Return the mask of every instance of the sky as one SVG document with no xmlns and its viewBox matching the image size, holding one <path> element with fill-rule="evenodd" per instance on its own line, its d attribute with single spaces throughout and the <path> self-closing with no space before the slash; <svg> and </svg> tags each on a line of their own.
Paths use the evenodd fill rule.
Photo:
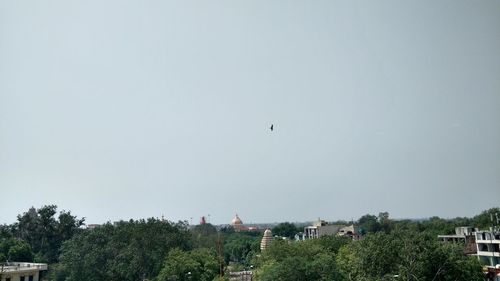
<svg viewBox="0 0 500 281">
<path fill-rule="evenodd" d="M 0 0 L 0 223 L 13 223 L 27 209 L 55 203 L 60 210 L 68 210 L 90 223 L 156 217 L 197 223 L 202 215 L 217 224 L 229 223 L 237 212 L 244 223 L 353 219 L 385 211 L 395 218 L 408 218 L 473 216 L 500 203 L 500 1 L 304 1 L 261 0 L 221 1 L 117 1 L 12 1 Z"/>
</svg>

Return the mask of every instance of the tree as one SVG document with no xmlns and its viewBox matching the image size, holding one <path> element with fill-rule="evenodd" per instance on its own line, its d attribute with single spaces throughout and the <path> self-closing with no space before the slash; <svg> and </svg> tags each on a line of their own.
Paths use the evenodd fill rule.
<svg viewBox="0 0 500 281">
<path fill-rule="evenodd" d="M 60 264 L 51 264 L 48 268 L 48 274 L 47 272 L 48 278 L 48 280 L 55 281 L 66 281 L 69 276 L 68 270 L 62 265 Z"/>
<path fill-rule="evenodd" d="M 380 225 L 376 216 L 367 214 L 363 216 L 358 220 L 358 225 L 360 226 L 360 230 L 361 234 L 369 233 L 373 233 L 379 231 L 380 229 Z"/>
<path fill-rule="evenodd" d="M 83 231 L 64 243 L 59 263 L 66 268 L 69 274 L 68 280 L 88 281 L 92 280 L 133 281 L 143 278 L 155 278 L 162 268 L 165 257 L 171 249 L 176 248 L 187 250 L 191 248 L 191 235 L 187 229 L 187 224 L 166 222 L 151 218 L 147 220 L 130 221 L 126 222 L 122 221 L 115 224 L 107 224 L 92 230 Z"/>
<path fill-rule="evenodd" d="M 16 241 L 16 242 L 13 246 L 12 245 L 8 251 L 8 255 L 7 255 L 9 260 L 12 261 L 32 262 L 34 257 L 33 253 L 29 244 L 23 241 Z"/>
<path fill-rule="evenodd" d="M 398 274 L 402 280 L 448 280 L 479 281 L 484 279 L 482 272 L 482 266 L 476 258 L 470 257 L 463 254 L 463 245 L 447 243 L 441 243 L 428 233 L 402 232 L 398 237 L 401 242 L 400 262 Z"/>
<path fill-rule="evenodd" d="M 297 233 L 301 231 L 301 230 L 292 223 L 288 222 L 284 222 L 279 224 L 272 229 L 272 233 L 275 235 L 288 238 L 293 239 Z"/>
<path fill-rule="evenodd" d="M 388 233 L 391 231 L 392 227 L 392 221 L 389 217 L 389 213 L 387 212 L 380 212 L 378 216 L 379 226 L 380 224 L 380 230 L 385 232 Z"/>
<path fill-rule="evenodd" d="M 215 248 L 218 237 L 217 231 L 215 227 L 209 223 L 205 224 L 196 225 L 191 231 L 193 239 L 194 247 L 201 248 Z"/>
<path fill-rule="evenodd" d="M 346 280 L 338 267 L 335 258 L 335 253 L 328 248 L 314 240 L 297 243 L 288 243 L 282 240 L 277 240 L 264 252 L 258 262 L 259 268 L 256 273 L 259 280 L 267 281 L 268 280 L 331 280 Z M 325 243 L 329 240 L 324 240 L 323 243 Z"/>
<path fill-rule="evenodd" d="M 11 226 L 7 225 L 0 225 L 0 241 L 4 239 L 12 238 L 13 237 L 12 232 Z"/>
<path fill-rule="evenodd" d="M 252 256 L 252 252 L 254 253 L 259 252 L 260 240 L 261 236 L 252 236 L 245 233 L 235 233 L 230 235 L 226 236 L 224 243 L 224 249 L 225 259 L 227 262 L 231 261 L 245 264 L 246 266 L 249 262 L 248 255 Z"/>
<path fill-rule="evenodd" d="M 319 245 L 319 246 L 332 253 L 337 254 L 341 247 L 345 245 L 351 243 L 352 239 L 346 236 L 341 236 L 325 235 L 327 236 L 323 236 L 318 239 L 314 240 L 311 240 L 314 242 L 311 242 Z"/>
<path fill-rule="evenodd" d="M 179 281 L 189 280 L 212 281 L 219 273 L 219 267 L 216 254 L 213 250 L 208 249 L 196 249 L 192 251 L 183 251 L 179 249 L 175 249 L 171 250 L 165 260 L 164 266 L 160 272 L 157 278 L 158 281 L 168 281 L 172 280 Z"/>
<path fill-rule="evenodd" d="M 10 261 L 25 262 L 32 262 L 34 255 L 29 244 L 23 240 L 12 238 L 2 240 L 0 243 L 0 262 Z"/>
<path fill-rule="evenodd" d="M 13 232 L 16 237 L 25 241 L 30 245 L 35 254 L 37 262 L 47 262 L 52 263 L 58 261 L 61 246 L 63 242 L 69 239 L 76 233 L 80 231 L 80 227 L 84 224 L 84 219 L 79 219 L 75 216 L 72 216 L 70 212 L 62 211 L 59 215 L 57 221 L 55 217 L 57 213 L 57 206 L 53 205 L 48 205 L 40 208 L 41 209 L 30 208 L 30 210 L 22 215 L 18 215 L 18 222 L 13 225 Z"/>
<path fill-rule="evenodd" d="M 440 243 L 433 234 L 404 231 L 396 231 L 389 234 L 381 232 L 366 235 L 363 240 L 350 243 L 341 247 L 337 256 L 337 262 L 341 271 L 350 280 L 383 280 L 387 278 L 394 280 L 393 276 L 398 276 L 397 280 L 430 280 L 439 281 L 464 280 L 477 281 L 482 280 L 481 266 L 477 260 L 463 254 L 463 245 Z"/>
<path fill-rule="evenodd" d="M 497 208 L 491 208 L 482 212 L 478 215 L 472 218 L 473 224 L 474 226 L 479 228 L 482 229 L 488 229 L 488 228 L 493 225 L 491 224 L 498 225 L 497 221 L 497 218 L 500 219 L 500 208 L 496 207 Z"/>
</svg>

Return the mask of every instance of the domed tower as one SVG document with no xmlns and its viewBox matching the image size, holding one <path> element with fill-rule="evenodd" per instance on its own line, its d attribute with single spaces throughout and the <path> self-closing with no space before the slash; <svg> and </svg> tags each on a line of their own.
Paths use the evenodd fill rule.
<svg viewBox="0 0 500 281">
<path fill-rule="evenodd" d="M 239 231 L 243 230 L 244 226 L 242 220 L 238 217 L 237 213 L 230 224 L 233 226 L 234 230 L 238 232 Z"/>
<path fill-rule="evenodd" d="M 272 236 L 272 232 L 270 229 L 266 229 L 264 233 L 263 237 L 261 241 L 260 247 L 261 251 L 263 251 L 267 249 L 271 243 L 273 238 Z"/>
</svg>

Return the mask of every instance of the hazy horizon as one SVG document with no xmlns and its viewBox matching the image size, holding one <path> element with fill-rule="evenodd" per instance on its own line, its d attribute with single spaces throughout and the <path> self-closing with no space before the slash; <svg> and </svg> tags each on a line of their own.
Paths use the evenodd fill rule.
<svg viewBox="0 0 500 281">
<path fill-rule="evenodd" d="M 2 199 L 0 223 L 14 223 L 17 214 L 52 203 L 92 223 L 152 217 L 198 222 L 200 216 L 209 216 L 214 224 L 229 223 L 236 213 L 246 222 L 312 221 L 319 217 L 329 220 L 349 220 L 386 211 L 394 218 L 471 217 L 500 203 L 500 1 L 376 1 L 180 1 L 0 1 L 0 190 Z"/>
</svg>

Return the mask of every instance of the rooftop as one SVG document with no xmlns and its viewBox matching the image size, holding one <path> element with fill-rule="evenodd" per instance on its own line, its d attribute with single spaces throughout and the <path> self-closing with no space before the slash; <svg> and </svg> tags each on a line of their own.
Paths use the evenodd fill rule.
<svg viewBox="0 0 500 281">
<path fill-rule="evenodd" d="M 1 264 L 0 267 L 0 272 L 6 273 L 11 272 L 29 272 L 47 270 L 48 267 L 47 264 L 39 263 L 14 262 L 5 262 L 7 263 L 3 263 L 3 268 Z"/>
</svg>

